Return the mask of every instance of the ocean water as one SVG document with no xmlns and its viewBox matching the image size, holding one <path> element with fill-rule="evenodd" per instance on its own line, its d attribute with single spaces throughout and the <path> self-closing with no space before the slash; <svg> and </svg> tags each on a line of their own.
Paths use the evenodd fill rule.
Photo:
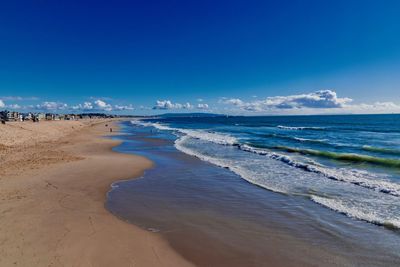
<svg viewBox="0 0 400 267">
<path fill-rule="evenodd" d="M 325 205 L 319 203 L 317 197 L 335 200 L 341 197 L 355 198 L 366 195 L 364 212 L 369 212 L 367 205 L 383 206 L 387 198 L 398 198 L 394 193 L 382 187 L 396 182 L 396 167 L 328 158 L 277 149 L 251 146 L 247 133 L 243 136 L 229 128 L 237 128 L 239 118 L 233 123 L 226 123 L 225 118 L 152 118 L 154 119 L 121 123 L 121 135 L 115 136 L 123 142 L 113 149 L 119 152 L 145 156 L 154 162 L 154 166 L 138 178 L 115 182 L 108 193 L 106 205 L 107 209 L 121 219 L 160 235 L 181 255 L 198 266 L 351 266 L 400 266 L 400 233 L 394 224 L 371 221 L 331 208 L 329 203 Z M 331 176 L 347 172 L 359 179 L 370 179 L 369 183 L 345 182 Z M 395 203 L 387 202 L 387 216 L 396 219 Z M 285 127 L 307 127 L 303 126 L 288 126 L 280 121 L 273 126 L 281 130 Z M 342 190 L 341 186 L 350 186 L 352 191 Z M 378 213 L 371 211 L 368 218 Z M 360 211 L 348 209 L 358 215 Z M 304 130 L 292 130 L 294 134 Z M 253 152 L 250 148 L 264 151 Z M 352 207 L 358 207 L 355 201 Z"/>
<path fill-rule="evenodd" d="M 170 117 L 151 118 L 131 121 L 134 126 L 154 129 L 154 131 L 169 133 L 175 136 L 174 147 L 182 152 L 214 165 L 228 169 L 243 179 L 263 189 L 294 197 L 299 197 L 356 220 L 385 227 L 396 232 L 400 227 L 400 115 L 345 115 L 343 116 L 296 116 L 262 117 Z"/>
</svg>

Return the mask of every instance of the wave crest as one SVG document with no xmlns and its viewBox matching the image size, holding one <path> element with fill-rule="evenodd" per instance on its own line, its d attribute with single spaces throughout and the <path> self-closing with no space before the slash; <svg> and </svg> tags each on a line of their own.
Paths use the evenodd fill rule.
<svg viewBox="0 0 400 267">
<path fill-rule="evenodd" d="M 377 191 L 383 193 L 389 194 L 395 196 L 400 197 L 400 184 L 395 183 L 385 180 L 381 179 L 377 180 L 375 175 L 365 171 L 355 170 L 350 170 L 342 168 L 327 168 L 321 165 L 319 166 L 314 165 L 296 161 L 288 156 L 264 150 L 254 148 L 247 145 L 240 145 L 239 148 L 243 150 L 261 155 L 267 156 L 272 159 L 279 160 L 285 163 L 294 167 L 302 169 L 306 171 L 315 173 L 320 174 L 329 179 L 352 184 Z"/>
<path fill-rule="evenodd" d="M 304 155 L 318 156 L 321 157 L 337 160 L 351 162 L 367 163 L 377 165 L 389 167 L 400 168 L 400 159 L 395 159 L 383 158 L 366 155 L 351 153 L 338 153 L 334 152 L 324 151 L 309 149 L 303 149 L 281 146 L 277 146 L 273 148 L 287 152 L 292 153 L 298 153 Z"/>
<path fill-rule="evenodd" d="M 277 128 L 288 130 L 315 130 L 319 131 L 324 130 L 326 129 L 322 127 L 315 127 L 301 126 L 297 127 L 291 126 L 278 125 Z"/>
<path fill-rule="evenodd" d="M 334 199 L 319 196 L 311 195 L 311 200 L 321 205 L 329 208 L 337 212 L 344 214 L 349 217 L 386 227 L 392 229 L 400 229 L 400 220 L 396 218 L 384 218 L 378 214 L 373 211 L 369 210 L 369 211 L 364 210 L 347 205 L 340 200 Z"/>
<path fill-rule="evenodd" d="M 234 137 L 230 135 L 213 132 L 202 130 L 196 130 L 177 128 L 170 127 L 159 123 L 148 122 L 138 121 L 131 121 L 132 124 L 148 127 L 152 126 L 160 130 L 166 130 L 171 131 L 189 136 L 193 138 L 211 142 L 223 145 L 238 145 L 238 140 Z"/>
</svg>

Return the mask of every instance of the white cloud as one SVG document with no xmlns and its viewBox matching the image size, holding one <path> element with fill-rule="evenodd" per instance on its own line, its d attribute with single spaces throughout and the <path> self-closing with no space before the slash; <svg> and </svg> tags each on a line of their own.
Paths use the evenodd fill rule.
<svg viewBox="0 0 400 267">
<path fill-rule="evenodd" d="M 232 99 L 226 99 L 220 102 L 227 104 L 232 104 L 236 106 L 243 106 L 245 104 L 242 100 L 238 99 L 230 98 Z"/>
<path fill-rule="evenodd" d="M 112 111 L 113 109 L 111 105 L 109 104 L 108 104 L 102 100 L 99 99 L 95 101 L 94 102 L 95 109 L 100 110 L 108 111 Z"/>
<path fill-rule="evenodd" d="M 85 102 L 82 104 L 80 104 L 73 106 L 72 107 L 73 110 L 81 110 L 86 111 L 93 110 L 93 104 L 90 102 Z"/>
<path fill-rule="evenodd" d="M 349 98 L 338 98 L 336 92 L 329 90 L 321 90 L 312 93 L 296 95 L 267 97 L 266 99 L 262 100 L 258 100 L 247 102 L 245 102 L 240 99 L 230 98 L 232 99 L 222 99 L 222 103 L 226 104 L 230 104 L 238 107 L 243 110 L 252 111 L 266 111 L 277 110 L 300 109 L 319 109 L 342 108 L 348 103 L 353 100 Z"/>
<path fill-rule="evenodd" d="M 92 111 L 114 111 L 112 110 L 118 111 L 129 110 L 133 110 L 134 108 L 131 104 L 129 105 L 112 105 L 107 103 L 103 100 L 98 99 L 93 102 L 84 102 L 83 104 L 79 104 L 72 107 L 73 110 Z"/>
<path fill-rule="evenodd" d="M 35 109 L 42 110 L 51 111 L 60 110 L 64 110 L 68 109 L 68 105 L 64 103 L 58 102 L 46 102 L 48 101 L 44 102 L 35 106 L 37 108 Z"/>
<path fill-rule="evenodd" d="M 134 107 L 131 105 L 116 105 L 115 104 L 114 109 L 119 111 L 126 110 L 134 110 Z"/>
<path fill-rule="evenodd" d="M 175 108 L 175 104 L 171 104 L 173 103 L 169 100 L 157 100 L 155 106 L 154 105 L 153 109 L 170 109 Z"/>
<path fill-rule="evenodd" d="M 117 111 L 132 110 L 134 109 L 132 105 L 117 105 L 111 106 L 113 105 L 107 103 L 102 100 L 97 100 L 93 102 L 85 102 L 80 104 L 74 105 L 70 105 L 60 102 L 46 101 L 36 105 L 31 105 L 21 106 L 17 104 L 11 104 L 7 105 L 0 99 L 0 108 L 6 108 L 14 110 L 17 109 L 24 109 L 29 110 L 36 109 L 36 110 L 53 112 L 60 111 L 91 111 L 95 112 L 108 111 L 113 111 L 113 110 Z"/>
<path fill-rule="evenodd" d="M 208 109 L 209 108 L 208 104 L 203 103 L 199 103 L 197 106 L 198 109 Z"/>
<path fill-rule="evenodd" d="M 194 107 L 189 103 L 188 102 L 184 104 L 183 103 L 182 108 L 187 109 L 191 109 Z"/>
<path fill-rule="evenodd" d="M 352 104 L 352 99 L 345 97 L 342 98 L 338 97 L 336 92 L 331 90 L 322 90 L 311 93 L 286 96 L 280 96 L 268 97 L 262 100 L 245 101 L 235 98 L 223 98 L 219 100 L 219 103 L 226 104 L 232 107 L 231 109 L 225 109 L 229 112 L 235 114 L 241 114 L 244 112 L 258 112 L 264 114 L 284 114 L 288 115 L 311 114 L 362 114 L 385 113 L 400 113 L 400 105 L 393 102 L 377 102 L 370 104 L 362 103 Z"/>
<path fill-rule="evenodd" d="M 170 109 L 190 109 L 194 107 L 189 103 L 182 104 L 178 103 L 173 103 L 169 100 L 157 100 L 155 106 L 152 108 L 155 109 L 165 110 Z"/>
</svg>

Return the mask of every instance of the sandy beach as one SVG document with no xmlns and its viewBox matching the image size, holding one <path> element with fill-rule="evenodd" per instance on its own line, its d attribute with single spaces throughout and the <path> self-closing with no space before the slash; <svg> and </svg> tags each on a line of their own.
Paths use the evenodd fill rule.
<svg viewBox="0 0 400 267">
<path fill-rule="evenodd" d="M 108 212 L 104 207 L 105 198 L 111 184 L 116 180 L 127 179 L 140 176 L 144 170 L 152 166 L 152 162 L 143 157 L 118 153 L 111 150 L 120 142 L 102 137 L 109 134 L 109 127 L 117 128 L 114 121 L 55 121 L 35 123 L 28 122 L 0 125 L 0 212 L 1 216 L 0 233 L 0 266 L 187 266 L 191 265 L 172 249 L 159 235 L 146 231 L 120 220 Z"/>
</svg>

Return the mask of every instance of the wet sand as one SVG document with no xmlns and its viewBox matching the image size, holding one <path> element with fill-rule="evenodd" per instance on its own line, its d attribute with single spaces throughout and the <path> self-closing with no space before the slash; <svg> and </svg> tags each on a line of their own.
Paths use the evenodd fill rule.
<svg viewBox="0 0 400 267">
<path fill-rule="evenodd" d="M 0 135 L 8 138 L 2 138 L 1 158 L 0 191 L 1 200 L 0 207 L 1 220 L 0 225 L 0 266 L 190 266 L 191 264 L 174 251 L 159 235 L 139 228 L 120 220 L 108 212 L 104 207 L 105 196 L 112 182 L 122 179 L 130 179 L 141 175 L 144 170 L 152 166 L 152 162 L 143 157 L 118 153 L 111 150 L 121 142 L 101 137 L 110 133 L 105 121 L 90 121 L 82 123 L 59 122 L 45 122 L 33 125 L 15 123 L 6 125 L 0 125 Z M 17 133 L 18 140 L 13 139 L 12 133 Z"/>
</svg>

